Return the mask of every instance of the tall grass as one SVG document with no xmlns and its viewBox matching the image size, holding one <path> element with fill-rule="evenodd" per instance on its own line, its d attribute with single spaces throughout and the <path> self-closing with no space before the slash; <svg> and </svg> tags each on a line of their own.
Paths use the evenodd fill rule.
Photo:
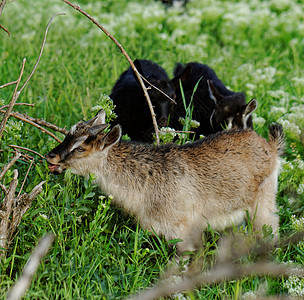
<svg viewBox="0 0 304 300">
<path fill-rule="evenodd" d="M 268 124 L 277 120 L 283 125 L 287 138 L 288 145 L 279 181 L 279 190 L 277 201 L 279 209 L 281 234 L 286 234 L 303 229 L 304 183 L 303 141 L 304 119 L 304 39 L 304 5 L 302 1 L 248 0 L 243 1 L 207 0 L 190 0 L 186 9 L 165 8 L 160 1 L 149 0 L 139 1 L 114 0 L 104 1 L 84 1 L 78 1 L 82 8 L 92 15 L 116 37 L 132 58 L 152 59 L 164 67 L 171 77 L 175 63 L 196 61 L 210 65 L 226 85 L 235 91 L 245 91 L 248 100 L 253 97 L 258 100 L 258 108 L 253 118 L 255 128 L 258 133 L 266 137 Z M 46 162 L 35 158 L 35 165 L 26 181 L 25 187 L 28 192 L 41 180 L 47 180 L 43 190 L 24 217 L 11 242 L 7 257 L 0 265 L 0 296 L 4 294 L 18 277 L 34 246 L 43 234 L 52 231 L 57 237 L 53 246 L 41 265 L 27 294 L 25 299 L 120 299 L 148 286 L 157 279 L 175 253 L 163 239 L 152 238 L 149 233 L 142 230 L 136 221 L 110 205 L 111 199 L 102 196 L 102 192 L 92 185 L 92 180 L 86 181 L 69 173 L 56 176 L 49 174 Z M 11 33 L 10 38 L 4 31 L 0 31 L 0 85 L 17 79 L 23 58 L 27 58 L 24 79 L 28 76 L 36 61 L 47 22 L 54 13 L 65 12 L 67 16 L 58 16 L 51 25 L 43 55 L 35 74 L 19 98 L 20 102 L 36 103 L 33 108 L 18 107 L 18 111 L 47 120 L 62 127 L 69 127 L 78 121 L 92 116 L 91 108 L 97 105 L 101 94 L 109 94 L 120 73 L 128 67 L 128 63 L 112 42 L 99 30 L 85 18 L 59 0 L 49 1 L 20 0 L 6 5 L 0 21 Z M 196 299 L 207 299 L 236 298 L 266 285 L 268 294 L 304 294 L 304 279 L 253 277 L 199 288 L 193 295 Z M 16 144 L 27 147 L 44 154 L 56 145 L 55 141 L 35 128 L 12 119 L 6 127 L 7 131 L 2 137 L 0 167 L 7 162 L 11 151 L 8 144 Z M 300 243 L 284 249 L 277 249 L 273 259 L 282 262 L 303 265 L 304 244 Z M 205 253 L 206 257 L 213 257 L 217 232 L 214 236 L 205 242 Z M 0 101 L 7 105 L 12 95 L 13 87 L 0 89 Z M 17 165 L 22 179 L 25 175 L 28 164 L 20 161 Z M 11 172 L 6 175 L 6 185 L 10 180 Z"/>
</svg>

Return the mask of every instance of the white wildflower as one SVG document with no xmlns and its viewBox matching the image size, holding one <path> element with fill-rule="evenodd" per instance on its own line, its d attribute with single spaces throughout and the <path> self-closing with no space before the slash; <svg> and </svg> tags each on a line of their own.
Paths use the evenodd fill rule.
<svg viewBox="0 0 304 300">
<path fill-rule="evenodd" d="M 304 183 L 302 183 L 298 186 L 297 193 L 298 194 L 303 194 L 304 190 Z"/>
<path fill-rule="evenodd" d="M 291 275 L 284 283 L 284 287 L 288 289 L 288 294 L 293 295 L 291 296 L 296 296 L 300 297 L 304 296 L 304 278 L 302 277 L 298 277 L 294 275 Z"/>
<path fill-rule="evenodd" d="M 304 170 L 304 161 L 302 159 L 298 158 L 297 157 L 294 161 L 294 162 L 297 166 L 297 168 L 301 169 L 299 170 Z"/>
<path fill-rule="evenodd" d="M 304 87 L 304 78 L 295 77 L 291 79 L 295 84 L 296 85 L 300 87 Z"/>
<path fill-rule="evenodd" d="M 168 127 L 162 127 L 159 132 L 159 137 L 161 141 L 167 143 L 167 142 L 171 142 L 177 134 L 175 131 L 175 129 Z"/>
<path fill-rule="evenodd" d="M 113 103 L 112 99 L 106 94 L 101 94 L 101 95 L 95 106 L 91 108 L 91 111 L 94 112 L 98 111 L 101 109 L 103 109 L 104 110 L 106 114 L 106 118 L 108 122 L 116 118 L 116 114 L 114 112 L 115 105 Z"/>
<path fill-rule="evenodd" d="M 292 215 L 291 218 L 291 225 L 292 227 L 295 231 L 300 232 L 304 231 L 304 217 L 298 218 L 294 215 Z"/>
<path fill-rule="evenodd" d="M 292 122 L 291 122 L 288 120 L 279 119 L 278 122 L 279 123 L 282 125 L 285 133 L 289 133 L 290 135 L 298 137 L 301 133 L 301 131 L 299 127 L 295 124 Z"/>
<path fill-rule="evenodd" d="M 39 214 L 43 219 L 47 220 L 48 218 L 48 216 L 44 214 L 40 213 Z"/>
<path fill-rule="evenodd" d="M 193 128 L 198 128 L 200 126 L 200 122 L 199 122 L 195 120 L 191 120 L 190 123 L 190 129 Z M 179 118 L 179 122 L 183 125 L 185 125 L 185 119 L 181 117 Z"/>
<path fill-rule="evenodd" d="M 270 96 L 276 99 L 278 99 L 280 100 L 279 104 L 282 106 L 286 106 L 290 99 L 290 95 L 286 92 L 283 90 L 279 89 L 275 91 L 271 91 L 271 90 L 267 92 Z"/>
<path fill-rule="evenodd" d="M 269 112 L 269 114 L 272 118 L 276 120 L 277 119 L 278 119 L 283 115 L 286 113 L 286 108 L 284 107 L 280 107 L 272 106 Z"/>
<path fill-rule="evenodd" d="M 257 297 L 253 291 L 248 291 L 250 292 L 247 292 L 242 295 L 242 299 L 256 299 Z"/>
<path fill-rule="evenodd" d="M 253 122 L 256 126 L 261 127 L 265 124 L 266 120 L 262 117 L 253 117 Z"/>
</svg>

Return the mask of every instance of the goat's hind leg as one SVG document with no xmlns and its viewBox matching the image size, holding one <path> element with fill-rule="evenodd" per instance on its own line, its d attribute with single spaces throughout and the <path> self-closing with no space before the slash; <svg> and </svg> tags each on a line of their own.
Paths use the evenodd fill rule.
<svg viewBox="0 0 304 300">
<path fill-rule="evenodd" d="M 272 229 L 274 236 L 273 241 L 275 244 L 278 240 L 279 228 L 279 217 L 277 214 L 276 196 L 277 190 L 277 177 L 274 173 L 271 176 L 267 177 L 264 181 L 259 187 L 258 192 L 256 196 L 256 200 L 251 213 L 251 220 L 253 220 L 253 230 L 261 232 L 264 224 L 272 227 Z"/>
</svg>

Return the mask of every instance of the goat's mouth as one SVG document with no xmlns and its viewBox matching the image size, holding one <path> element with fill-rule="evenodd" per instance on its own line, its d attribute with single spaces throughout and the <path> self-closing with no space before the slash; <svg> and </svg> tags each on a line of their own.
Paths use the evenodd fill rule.
<svg viewBox="0 0 304 300">
<path fill-rule="evenodd" d="M 57 164 L 51 164 L 51 162 L 48 166 L 51 173 L 57 175 L 55 174 L 60 174 L 64 172 L 64 168 L 61 166 Z"/>
</svg>

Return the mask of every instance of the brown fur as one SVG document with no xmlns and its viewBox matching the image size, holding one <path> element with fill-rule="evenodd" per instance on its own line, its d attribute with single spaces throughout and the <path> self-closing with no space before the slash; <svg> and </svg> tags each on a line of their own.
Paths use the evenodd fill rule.
<svg viewBox="0 0 304 300">
<path fill-rule="evenodd" d="M 151 146 L 120 141 L 121 127 L 116 125 L 108 134 L 104 133 L 104 115 L 102 111 L 87 127 L 92 128 L 103 125 L 103 129 L 95 135 L 89 135 L 79 147 L 70 152 L 65 149 L 73 149 L 73 143 L 89 132 L 84 123 L 78 124 L 68 135 L 65 141 L 46 155 L 52 172 L 61 172 L 65 169 L 70 169 L 74 173 L 88 177 L 90 173 L 95 173 L 96 181 L 104 193 L 113 195 L 113 202 L 138 219 L 143 227 L 165 236 L 167 240 L 179 238 L 184 241 L 177 244 L 180 251 L 193 250 L 197 247 L 191 233 L 204 230 L 208 223 L 215 229 L 222 229 L 232 224 L 242 224 L 247 210 L 252 219 L 255 215 L 254 229 L 260 230 L 263 224 L 271 225 L 276 235 L 278 231 L 278 219 L 276 205 L 277 180 L 279 169 L 279 157 L 284 141 L 281 127 L 275 125 L 270 128 L 270 137 L 268 142 L 251 129 L 223 131 L 197 142 L 181 146 L 173 145 Z"/>
</svg>

